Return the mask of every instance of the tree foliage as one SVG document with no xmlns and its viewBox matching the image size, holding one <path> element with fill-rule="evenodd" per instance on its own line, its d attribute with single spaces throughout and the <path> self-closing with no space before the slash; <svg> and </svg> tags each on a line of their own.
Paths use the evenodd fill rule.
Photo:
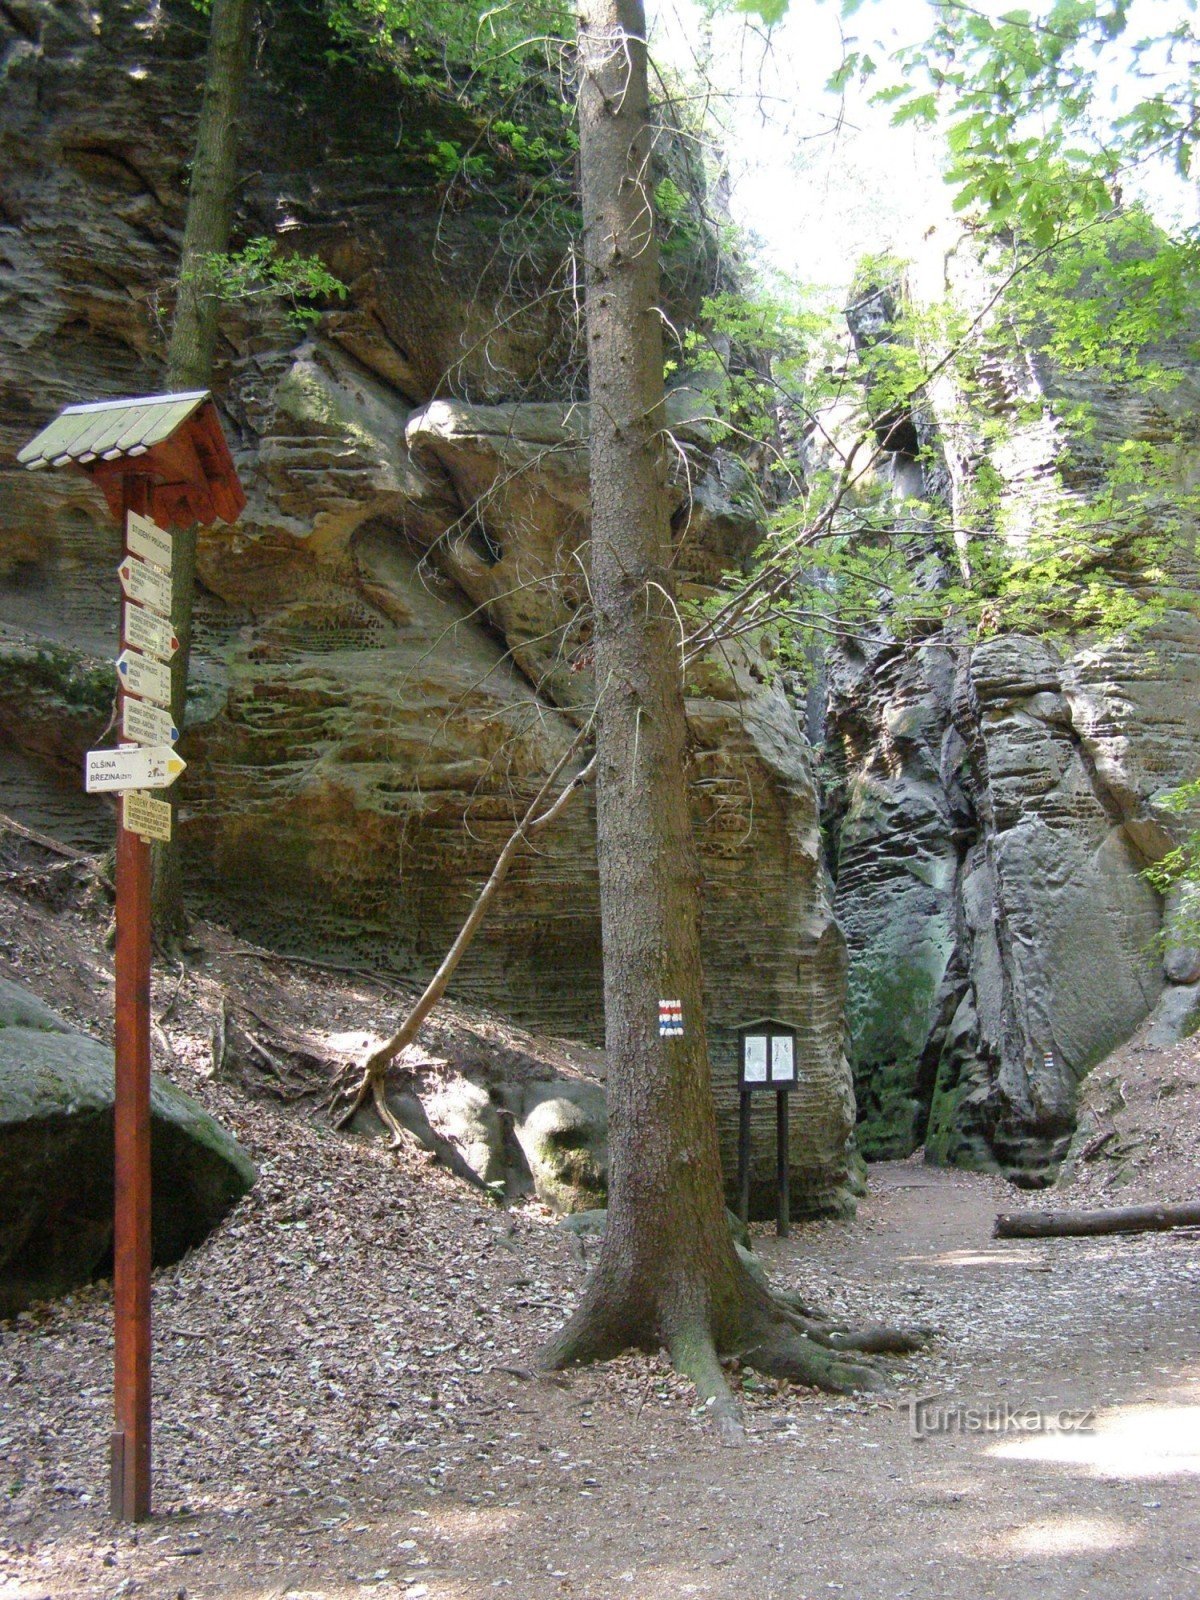
<svg viewBox="0 0 1200 1600">
<path fill-rule="evenodd" d="M 1078 224 L 1104 215 L 1121 201 L 1123 189 L 1151 164 L 1168 161 L 1182 178 L 1190 175 L 1196 128 L 1200 41 L 1193 26 L 1193 0 L 1155 5 L 1151 14 L 1160 25 L 1155 32 L 1131 36 L 1131 17 L 1138 14 L 1127 0 L 1053 0 L 1035 8 L 1010 10 L 997 17 L 954 0 L 935 4 L 936 25 L 929 40 L 901 54 L 904 79 L 881 90 L 881 98 L 895 105 L 897 120 L 942 121 L 950 158 L 947 172 L 959 211 L 978 215 L 992 227 L 1009 226 L 1035 247 L 1052 243 L 1059 234 L 1065 214 Z"/>
<path fill-rule="evenodd" d="M 202 291 L 228 304 L 267 299 L 281 301 L 287 306 L 289 319 L 301 329 L 315 324 L 322 314 L 316 301 L 345 298 L 348 287 L 327 268 L 318 256 L 283 251 L 275 239 L 257 235 L 236 251 L 202 253 L 189 273 Z"/>
<path fill-rule="evenodd" d="M 1131 6 L 1102 0 L 1060 0 L 1000 15 L 948 0 L 936 6 L 932 37 L 901 55 L 895 82 L 852 42 L 833 87 L 857 76 L 872 81 L 897 121 L 921 120 L 945 134 L 947 176 L 964 229 L 956 251 L 969 279 L 941 304 L 914 304 L 905 294 L 902 262 L 869 263 L 863 281 L 893 300 L 886 336 L 832 354 L 806 334 L 807 358 L 773 365 L 786 407 L 801 419 L 799 450 L 773 468 L 799 489 L 779 514 L 755 571 L 709 611 L 725 619 L 733 606 L 746 627 L 763 615 L 832 631 L 886 618 L 893 632 L 948 621 L 1067 634 L 1143 627 L 1169 604 L 1190 603 L 1174 578 L 1194 542 L 1200 502 L 1184 467 L 1190 423 L 1175 394 L 1197 350 L 1200 258 L 1194 232 L 1165 229 L 1130 193 L 1133 175 L 1168 160 L 1179 173 L 1190 172 L 1198 57 L 1190 0 L 1154 9 L 1155 34 L 1129 37 Z M 896 496 L 894 464 L 906 453 L 944 485 L 946 448 L 963 454 L 955 496 Z M 996 464 L 1034 445 L 1043 451 L 1036 492 L 1027 492 Z M 855 388 L 874 434 L 846 435 L 843 412 Z M 787 4 L 746 0 L 739 8 L 778 22 Z M 1116 405 L 1129 420 L 1118 438 L 1104 420 Z M 1129 80 L 1112 107 L 1109 89 L 1121 75 Z M 786 592 L 788 563 L 805 582 Z"/>
<path fill-rule="evenodd" d="M 497 0 L 491 5 L 469 6 L 458 0 L 324 0 L 330 36 L 328 60 L 347 59 L 388 75 L 400 91 L 436 112 L 416 134 L 433 174 L 445 181 L 462 179 L 470 183 L 491 183 L 518 173 L 533 179 L 557 179 L 579 148 L 561 59 L 573 36 L 573 12 L 562 0 Z"/>
</svg>

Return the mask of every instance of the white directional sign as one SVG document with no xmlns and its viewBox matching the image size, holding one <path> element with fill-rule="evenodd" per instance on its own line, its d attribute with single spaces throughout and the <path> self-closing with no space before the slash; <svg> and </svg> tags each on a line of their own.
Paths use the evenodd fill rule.
<svg viewBox="0 0 1200 1600">
<path fill-rule="evenodd" d="M 85 785 L 87 793 L 165 788 L 171 786 L 186 768 L 186 764 L 169 745 L 151 748 L 94 750 L 87 753 L 85 769 Z"/>
<path fill-rule="evenodd" d="M 122 715 L 122 738 L 146 746 L 171 744 L 178 739 L 179 733 L 172 720 L 170 713 L 152 705 L 129 697 L 123 697 L 121 709 Z"/>
<path fill-rule="evenodd" d="M 151 613 L 128 603 L 123 607 L 123 636 L 126 643 L 164 662 L 169 662 L 179 647 L 179 642 L 168 623 L 162 621 Z"/>
<path fill-rule="evenodd" d="M 172 606 L 172 591 L 170 578 L 164 575 L 152 566 L 130 555 L 125 557 L 117 570 L 124 594 L 129 598 L 149 607 L 169 620 Z"/>
<path fill-rule="evenodd" d="M 171 676 L 169 668 L 156 660 L 127 649 L 117 658 L 116 665 L 120 684 L 127 691 L 163 707 L 169 707 L 171 696 Z"/>
<path fill-rule="evenodd" d="M 168 573 L 172 567 L 172 543 L 170 535 L 149 519 L 133 511 L 127 513 L 126 548 L 131 554 L 153 563 Z"/>
<path fill-rule="evenodd" d="M 137 790 L 124 793 L 122 801 L 122 823 L 124 828 L 144 838 L 166 842 L 171 839 L 171 807 L 168 802 L 154 799 L 150 794 Z"/>
</svg>

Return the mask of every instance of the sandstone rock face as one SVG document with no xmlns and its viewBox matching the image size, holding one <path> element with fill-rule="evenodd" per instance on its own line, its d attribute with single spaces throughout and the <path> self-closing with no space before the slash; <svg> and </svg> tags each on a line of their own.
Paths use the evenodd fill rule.
<svg viewBox="0 0 1200 1600">
<path fill-rule="evenodd" d="M 18 986 L 0 978 L 0 1316 L 12 1315 L 34 1300 L 64 1293 L 103 1271 L 111 1255 L 113 1172 L 113 1052 L 98 1042 L 72 1031 L 59 1016 Z M 151 1092 L 153 1163 L 153 1250 L 155 1264 L 169 1263 L 200 1242 L 255 1181 L 255 1169 L 239 1145 L 182 1091 L 155 1075 Z"/>
<path fill-rule="evenodd" d="M 498 210 L 448 211 L 439 195 L 414 183 L 378 83 L 347 82 L 343 67 L 302 75 L 272 33 L 272 60 L 246 116 L 255 170 L 242 201 L 244 234 L 279 228 L 301 249 L 319 249 L 351 294 L 303 337 L 276 311 L 233 309 L 225 319 L 216 388 L 249 502 L 239 525 L 204 536 L 182 828 L 193 891 L 217 901 L 248 933 L 290 948 L 427 976 L 453 937 L 519 814 L 573 738 L 591 699 L 587 598 L 586 408 L 574 402 L 573 330 L 547 286 L 560 264 L 551 251 L 523 255 L 519 275 L 498 245 L 509 224 Z M 107 723 L 115 642 L 117 534 L 82 477 L 14 471 L 15 450 L 66 401 L 154 390 L 183 212 L 182 188 L 198 91 L 202 32 L 190 5 L 23 0 L 0 10 L 3 298 L 0 354 L 0 788 L 21 816 L 93 845 L 110 838 L 110 808 L 78 794 L 79 759 Z M 792 1100 L 795 1214 L 844 1206 L 854 1108 L 843 1044 L 844 955 L 822 859 L 813 762 L 793 706 L 752 648 L 695 663 L 689 690 L 712 1054 L 727 1172 L 734 1170 L 736 1025 L 769 1012 L 798 1026 L 805 1076 Z M 585 795 L 519 860 L 460 972 L 462 990 L 540 1029 L 595 1041 L 603 1036 L 592 811 Z M 702 391 L 671 398 L 680 578 L 691 595 L 743 560 L 760 538 L 757 496 L 746 468 L 707 439 Z M 772 1182 L 765 1110 L 754 1201 L 770 1205 Z"/>
<path fill-rule="evenodd" d="M 831 663 L 828 725 L 836 804 L 837 910 L 849 947 L 849 1015 L 862 1148 L 870 1156 L 901 1156 L 923 1142 L 928 1160 L 998 1168 L 1022 1183 L 1048 1182 L 1070 1141 L 1079 1080 L 1154 1010 L 1165 980 L 1191 984 L 1200 974 L 1195 951 L 1170 938 L 1170 926 L 1188 922 L 1184 904 L 1167 906 L 1168 952 L 1162 955 L 1163 903 L 1142 874 L 1174 844 L 1181 825 L 1162 797 L 1200 771 L 1200 622 L 1189 610 L 1165 611 L 1138 637 L 1082 638 L 1068 646 L 1011 634 L 974 639 L 937 635 L 902 648 L 881 629 L 874 644 L 840 649 Z M 1164 422 L 1152 403 L 1073 378 L 1068 387 L 1031 357 L 1027 371 L 991 373 L 999 408 L 1013 394 L 1044 399 L 994 447 L 951 391 L 935 394 L 926 427 L 939 423 L 940 460 L 927 468 L 926 491 L 944 495 L 959 526 L 970 525 L 965 490 L 985 459 L 1005 484 L 1003 536 L 1018 543 L 1054 493 L 1085 495 L 1099 482 L 1099 467 L 1083 445 L 1081 474 L 1069 491 L 1056 487 L 1055 465 L 1068 440 L 1053 416 L 1057 398 L 1088 402 L 1096 422 L 1094 440 L 1156 438 Z M 1186 371 L 1169 404 L 1195 408 L 1194 375 Z M 1162 1016 L 1185 1016 L 1191 1002 L 1170 1000 Z M 1161 357 L 1178 368 L 1188 357 L 1178 349 Z"/>
<path fill-rule="evenodd" d="M 999 1168 L 1025 1178 L 1050 1172 L 1072 1130 L 1076 1087 L 1083 1074 L 1132 1033 L 1154 1006 L 1162 987 L 1161 901 L 1141 874 L 1169 846 L 1171 819 L 1156 799 L 1193 774 L 1200 759 L 1200 714 L 1188 688 L 1200 663 L 1200 624 L 1173 613 L 1151 634 L 1152 668 L 1121 643 L 1063 658 L 1046 642 L 1009 635 L 968 647 L 936 642 L 903 657 L 887 644 L 875 656 L 841 660 L 833 676 L 830 727 L 841 742 L 845 791 L 838 831 L 837 910 L 849 943 L 852 1050 L 861 1115 L 860 1146 L 868 1156 L 900 1156 L 924 1141 L 929 1159 Z"/>
</svg>

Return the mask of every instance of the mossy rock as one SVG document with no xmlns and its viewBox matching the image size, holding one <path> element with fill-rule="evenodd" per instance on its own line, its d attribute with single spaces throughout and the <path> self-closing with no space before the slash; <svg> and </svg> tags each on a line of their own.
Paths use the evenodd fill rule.
<svg viewBox="0 0 1200 1600">
<path fill-rule="evenodd" d="M 113 1053 L 107 1046 L 71 1030 L 65 1021 L 17 985 L 0 980 L 0 1316 L 12 1315 L 34 1300 L 58 1296 L 111 1269 L 113 1215 Z M 256 1180 L 255 1168 L 237 1142 L 188 1095 L 155 1074 L 151 1083 L 153 1257 L 156 1265 L 170 1263 L 200 1242 Z"/>
<path fill-rule="evenodd" d="M 599 1085 L 581 1080 L 558 1080 L 530 1085 L 524 1096 L 522 1117 L 515 1125 L 514 1132 L 528 1163 L 538 1198 L 561 1213 L 595 1210 L 606 1201 L 608 1176 L 607 1118 L 604 1091 Z"/>
</svg>

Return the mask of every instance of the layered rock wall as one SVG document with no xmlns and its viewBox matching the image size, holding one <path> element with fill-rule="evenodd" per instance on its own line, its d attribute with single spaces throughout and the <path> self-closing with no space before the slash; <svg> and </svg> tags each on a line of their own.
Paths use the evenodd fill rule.
<svg viewBox="0 0 1200 1600">
<path fill-rule="evenodd" d="M 379 77 L 349 82 L 340 66 L 303 78 L 305 6 L 279 21 L 288 38 L 269 40 L 246 119 L 251 162 L 239 227 L 317 250 L 350 287 L 349 299 L 302 337 L 279 309 L 233 308 L 225 318 L 216 387 L 249 502 L 239 525 L 205 533 L 181 830 L 191 883 L 250 933 L 281 947 L 422 976 L 437 964 L 522 809 L 571 742 L 592 700 L 587 616 L 586 408 L 578 403 L 573 327 L 550 290 L 562 260 L 549 245 L 506 253 L 512 218 L 486 197 L 460 211 L 406 166 Z M 111 834 L 109 808 L 78 795 L 79 758 L 107 725 L 115 644 L 117 534 L 83 478 L 15 471 L 15 451 L 65 402 L 155 390 L 183 212 L 182 187 L 199 82 L 202 23 L 189 5 L 16 0 L 0 9 L 0 295 L 0 661 L 0 786 L 5 807 L 97 843 Z M 822 860 L 812 759 L 794 708 L 750 647 L 697 663 L 688 691 L 712 1051 L 727 1169 L 733 1171 L 735 1026 L 770 1011 L 799 1027 L 804 1074 L 793 1108 L 796 1212 L 835 1209 L 845 1203 L 853 1109 L 842 1032 L 844 961 Z M 584 797 L 517 864 L 461 969 L 462 989 L 538 1027 L 597 1040 L 603 1033 L 593 819 Z M 745 468 L 710 442 L 703 393 L 672 397 L 680 578 L 697 593 L 758 542 L 757 502 Z M 765 1156 L 755 1196 L 772 1193 Z"/>
<path fill-rule="evenodd" d="M 829 758 L 836 802 L 832 828 L 837 865 L 836 909 L 849 946 L 849 1014 L 862 1150 L 870 1157 L 903 1156 L 923 1142 L 929 1159 L 1001 1169 L 1021 1182 L 1046 1182 L 1064 1154 L 1074 1125 L 1077 1086 L 1085 1073 L 1131 1034 L 1155 1006 L 1166 978 L 1196 979 L 1188 961 L 1161 951 L 1163 904 L 1143 874 L 1172 847 L 1180 822 L 1161 801 L 1200 769 L 1200 617 L 1184 607 L 1164 611 L 1141 633 L 1058 641 L 999 632 L 1004 617 L 994 614 L 980 633 L 939 634 L 902 646 L 881 627 L 873 643 L 839 649 L 830 665 Z M 1186 349 L 1154 352 L 1181 377 L 1163 405 L 1073 376 L 1068 386 L 1031 353 L 1019 371 L 992 373 L 993 399 L 1007 426 L 991 444 L 979 416 L 944 382 L 931 417 L 937 447 L 926 467 L 925 493 L 947 497 L 955 527 L 966 527 L 972 475 L 986 462 L 1005 484 L 1003 537 L 1020 541 L 1031 518 L 1100 486 L 1099 446 L 1106 439 L 1152 440 L 1169 435 L 1196 397 Z M 1095 424 L 1085 443 L 1055 419 L 1067 404 L 1086 403 Z M 1067 486 L 1056 471 L 1068 443 L 1083 463 Z M 1186 572 L 1195 530 L 1181 528 L 1175 561 Z M 1178 464 L 1181 490 L 1195 467 L 1185 450 Z"/>
</svg>

